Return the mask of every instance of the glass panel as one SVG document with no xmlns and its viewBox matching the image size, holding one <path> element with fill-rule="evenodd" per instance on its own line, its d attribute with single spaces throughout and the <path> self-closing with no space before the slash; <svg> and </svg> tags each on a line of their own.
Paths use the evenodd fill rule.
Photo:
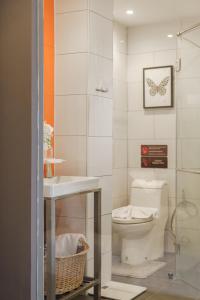
<svg viewBox="0 0 200 300">
<path fill-rule="evenodd" d="M 181 278 L 196 288 L 200 288 L 200 199 L 200 29 L 197 29 L 178 38 L 178 58 L 181 62 L 180 69 L 177 73 L 176 85 L 177 83 L 177 169 L 177 196 L 176 219 L 177 249 L 177 256 L 176 263 L 177 277 Z"/>
</svg>

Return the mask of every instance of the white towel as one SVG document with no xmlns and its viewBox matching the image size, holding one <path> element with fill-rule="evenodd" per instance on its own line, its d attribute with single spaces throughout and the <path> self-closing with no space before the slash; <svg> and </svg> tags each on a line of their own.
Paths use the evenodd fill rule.
<svg viewBox="0 0 200 300">
<path fill-rule="evenodd" d="M 143 179 L 134 179 L 132 183 L 132 187 L 141 188 L 145 188 L 149 189 L 158 188 L 160 189 L 164 187 L 163 186 L 167 184 L 167 182 L 163 180 L 152 180 L 148 181 Z"/>
<path fill-rule="evenodd" d="M 112 216 L 113 218 L 124 219 L 132 219 L 136 218 L 139 219 L 143 219 L 148 218 L 152 216 L 154 217 L 158 217 L 158 209 L 154 208 L 144 207 L 140 207 L 129 205 L 127 206 L 116 209 L 115 208 L 112 212 Z"/>
<path fill-rule="evenodd" d="M 56 258 L 60 258 L 70 256 L 76 254 L 77 252 L 78 247 L 80 239 L 86 240 L 85 239 L 84 235 L 80 234 L 76 234 L 70 233 L 71 234 L 67 234 L 59 235 L 56 239 Z"/>
</svg>

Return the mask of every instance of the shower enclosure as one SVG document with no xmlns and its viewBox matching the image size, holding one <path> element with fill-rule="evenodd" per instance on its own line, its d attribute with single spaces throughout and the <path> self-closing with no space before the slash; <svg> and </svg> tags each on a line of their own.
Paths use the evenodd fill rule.
<svg viewBox="0 0 200 300">
<path fill-rule="evenodd" d="M 176 83 L 177 127 L 177 193 L 176 220 L 176 244 L 177 248 L 176 261 L 176 276 L 194 287 L 200 289 L 200 24 L 194 25 L 194 20 L 192 25 L 185 24 L 184 28 L 189 28 L 178 34 L 177 41 L 177 70 Z"/>
</svg>

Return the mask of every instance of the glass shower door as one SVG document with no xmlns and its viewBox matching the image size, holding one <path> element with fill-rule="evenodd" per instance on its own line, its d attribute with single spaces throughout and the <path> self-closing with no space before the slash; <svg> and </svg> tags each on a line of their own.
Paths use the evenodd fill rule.
<svg viewBox="0 0 200 300">
<path fill-rule="evenodd" d="M 176 263 L 177 278 L 180 278 L 200 290 L 200 27 L 179 36 L 178 39 L 177 56 L 179 63 L 179 70 L 177 71 L 176 84 L 177 114 L 177 202 L 175 218 L 176 222 L 176 242 L 177 246 Z"/>
</svg>

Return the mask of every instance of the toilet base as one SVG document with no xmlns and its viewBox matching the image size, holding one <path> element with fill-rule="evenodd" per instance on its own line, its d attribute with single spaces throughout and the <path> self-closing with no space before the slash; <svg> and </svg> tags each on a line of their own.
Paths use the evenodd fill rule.
<svg viewBox="0 0 200 300">
<path fill-rule="evenodd" d="M 132 265 L 138 265 L 143 263 L 146 261 L 155 260 L 159 258 L 164 256 L 164 231 L 163 233 L 155 232 L 153 229 L 152 232 L 145 236 L 137 239 L 127 239 L 123 238 L 122 240 L 121 259 L 122 263 L 124 263 Z"/>
</svg>

